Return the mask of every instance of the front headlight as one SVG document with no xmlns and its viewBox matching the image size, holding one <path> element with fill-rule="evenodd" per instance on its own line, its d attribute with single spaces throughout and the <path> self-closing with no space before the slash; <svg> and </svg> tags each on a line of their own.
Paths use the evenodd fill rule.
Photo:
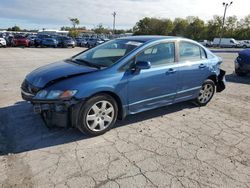
<svg viewBox="0 0 250 188">
<path fill-rule="evenodd" d="M 42 90 L 38 92 L 35 98 L 38 99 L 64 99 L 73 97 L 77 92 L 77 90 L 64 90 L 66 91 L 58 90 L 53 90 L 49 91 L 45 90 Z"/>
</svg>

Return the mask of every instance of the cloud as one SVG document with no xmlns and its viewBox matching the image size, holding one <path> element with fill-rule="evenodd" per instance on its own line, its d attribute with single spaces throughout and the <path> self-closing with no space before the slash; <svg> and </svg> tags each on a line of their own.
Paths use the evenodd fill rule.
<svg viewBox="0 0 250 188">
<path fill-rule="evenodd" d="M 111 12 L 116 11 L 117 13 L 117 26 L 125 28 L 133 27 L 138 20 L 146 16 L 150 17 L 165 18 L 185 17 L 191 15 L 198 16 L 203 19 L 210 19 L 214 15 L 223 13 L 222 1 L 214 0 L 207 1 L 195 0 L 105 0 L 107 1 L 99 0 L 22 0 L 1 0 L 0 13 L 0 17 L 7 20 L 11 19 L 24 22 L 31 25 L 57 25 L 55 26 L 69 25 L 70 23 L 68 19 L 70 17 L 76 17 L 80 19 L 82 25 L 86 25 L 90 27 L 93 27 L 101 23 L 112 28 L 112 17 Z M 248 0 L 237 0 L 237 3 L 234 3 L 230 9 L 229 13 L 234 14 L 240 17 L 247 15 L 249 12 L 248 8 L 249 4 Z"/>
</svg>

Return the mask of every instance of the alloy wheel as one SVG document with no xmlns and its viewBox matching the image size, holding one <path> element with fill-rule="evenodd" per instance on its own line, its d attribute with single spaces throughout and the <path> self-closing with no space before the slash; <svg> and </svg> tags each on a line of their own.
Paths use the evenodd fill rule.
<svg viewBox="0 0 250 188">
<path fill-rule="evenodd" d="M 208 84 L 203 85 L 199 93 L 198 101 L 203 104 L 207 103 L 212 97 L 214 92 L 214 88 L 212 84 L 206 83 Z"/>
<path fill-rule="evenodd" d="M 105 100 L 104 100 L 96 102 L 92 107 L 91 107 L 87 113 L 86 119 L 86 123 L 89 129 L 96 132 L 102 131 L 109 127 L 109 126 L 112 122 L 114 119 L 115 113 L 113 105 L 109 102 Z"/>
</svg>

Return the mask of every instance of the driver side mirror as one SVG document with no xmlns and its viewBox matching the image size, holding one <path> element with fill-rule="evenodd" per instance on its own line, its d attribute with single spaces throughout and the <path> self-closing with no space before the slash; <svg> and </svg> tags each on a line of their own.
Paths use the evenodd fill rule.
<svg viewBox="0 0 250 188">
<path fill-rule="evenodd" d="M 149 69 L 151 68 L 151 63 L 148 61 L 137 61 L 135 65 L 135 68 L 136 70 Z"/>
</svg>

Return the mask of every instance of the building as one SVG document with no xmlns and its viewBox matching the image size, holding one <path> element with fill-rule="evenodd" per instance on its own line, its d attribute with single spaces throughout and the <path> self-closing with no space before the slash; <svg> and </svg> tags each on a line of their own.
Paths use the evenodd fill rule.
<svg viewBox="0 0 250 188">
<path fill-rule="evenodd" d="M 67 36 L 69 32 L 70 31 L 65 31 L 50 29 L 41 29 L 43 30 L 39 30 L 38 33 L 39 34 L 55 35 L 60 35 Z"/>
</svg>

